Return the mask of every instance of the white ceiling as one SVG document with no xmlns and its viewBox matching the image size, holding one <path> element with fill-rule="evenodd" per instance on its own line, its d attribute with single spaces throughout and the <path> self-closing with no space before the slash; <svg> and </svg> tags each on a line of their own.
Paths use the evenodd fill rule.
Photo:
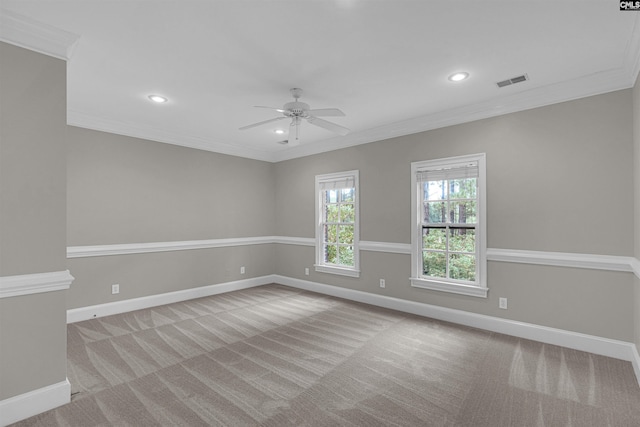
<svg viewBox="0 0 640 427">
<path fill-rule="evenodd" d="M 620 12 L 618 2 L 610 0 L 500 0 L 214 0 L 206 1 L 2 0 L 2 40 L 43 51 L 61 49 L 68 61 L 68 123 L 79 126 L 268 161 L 278 161 L 605 92 L 631 87 L 640 67 L 640 12 Z M 279 116 L 277 112 L 251 107 L 257 104 L 278 107 L 291 100 L 289 88 L 304 88 L 302 100 L 315 108 L 339 107 L 347 116 L 326 119 L 351 129 L 350 135 L 340 136 L 303 122 L 300 147 L 288 147 L 276 143 L 287 137 L 273 133 L 279 127 L 288 130 L 287 120 L 243 131 L 239 127 Z M 499 89 L 496 82 L 527 73 L 530 81 Z M 456 84 L 446 79 L 454 71 L 469 71 L 470 78 Z M 170 98 L 167 104 L 154 104 L 147 99 L 148 94 L 160 94 Z"/>
</svg>

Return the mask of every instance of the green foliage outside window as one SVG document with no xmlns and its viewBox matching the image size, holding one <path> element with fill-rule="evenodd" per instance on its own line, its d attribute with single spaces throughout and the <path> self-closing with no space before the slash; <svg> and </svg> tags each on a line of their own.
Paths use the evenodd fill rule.
<svg viewBox="0 0 640 427">
<path fill-rule="evenodd" d="M 434 181 L 423 183 L 424 197 L 424 206 L 422 246 L 423 250 L 423 275 L 438 278 L 447 278 L 472 282 L 476 281 L 476 238 L 475 225 L 477 221 L 476 178 Z"/>
<path fill-rule="evenodd" d="M 339 190 L 329 190 L 325 192 L 324 201 L 324 234 L 323 238 L 324 254 L 324 260 L 326 263 L 353 267 L 355 262 L 353 244 L 354 244 L 355 200 L 355 193 L 354 189 L 343 189 Z"/>
</svg>

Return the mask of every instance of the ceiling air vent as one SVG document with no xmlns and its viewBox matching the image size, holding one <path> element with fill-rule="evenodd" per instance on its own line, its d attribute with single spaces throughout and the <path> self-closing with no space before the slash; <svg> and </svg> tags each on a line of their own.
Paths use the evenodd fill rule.
<svg viewBox="0 0 640 427">
<path fill-rule="evenodd" d="M 502 81 L 496 83 L 499 88 L 529 80 L 527 74 L 523 74 L 523 75 L 515 77 Z"/>
</svg>

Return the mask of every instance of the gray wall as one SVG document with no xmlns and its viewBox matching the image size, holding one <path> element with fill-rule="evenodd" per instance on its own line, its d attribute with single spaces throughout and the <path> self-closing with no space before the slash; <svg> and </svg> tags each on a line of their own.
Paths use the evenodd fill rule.
<svg viewBox="0 0 640 427">
<path fill-rule="evenodd" d="M 275 223 L 274 182 L 273 164 L 90 130 L 69 127 L 67 148 L 68 160 L 68 245 L 74 246 L 214 239 L 273 235 Z M 69 259 L 68 265 L 76 279 L 68 297 L 68 308 L 76 308 L 271 274 L 273 269 L 272 247 L 263 245 L 89 258 Z M 120 284 L 120 295 L 111 295 L 111 284 Z M 246 275 L 240 275 L 240 266 L 246 266 Z"/>
<path fill-rule="evenodd" d="M 66 62 L 0 42 L 0 276 L 53 272 L 66 270 L 66 70 Z M 64 381 L 66 377 L 66 290 L 0 299 L 0 400 Z"/>
<path fill-rule="evenodd" d="M 629 256 L 633 254 L 633 191 L 632 94 L 630 89 L 350 148 L 282 162 L 275 165 L 276 195 L 276 234 L 285 236 L 314 237 L 314 174 L 360 169 L 361 240 L 410 243 L 410 162 L 482 152 L 487 152 L 488 247 L 497 248 Z M 484 299 L 413 288 L 409 284 L 410 256 L 361 251 L 361 278 L 355 279 L 314 272 L 308 277 L 304 276 L 304 267 L 313 268 L 313 248 L 279 246 L 276 258 L 278 274 L 447 307 L 628 341 L 633 340 L 633 279 L 630 274 L 601 271 L 490 262 L 488 267 L 489 299 Z M 509 297 L 509 310 L 498 310 L 498 297 Z M 379 278 L 386 278 L 386 289 L 378 288 Z"/>
<path fill-rule="evenodd" d="M 635 189 L 634 193 L 635 207 L 634 213 L 635 225 L 634 229 L 635 243 L 635 258 L 640 260 L 640 76 L 639 76 L 633 89 L 633 129 L 634 151 L 634 177 Z M 636 277 L 634 290 L 635 314 L 634 322 L 635 328 L 635 344 L 640 353 L 640 279 Z"/>
</svg>

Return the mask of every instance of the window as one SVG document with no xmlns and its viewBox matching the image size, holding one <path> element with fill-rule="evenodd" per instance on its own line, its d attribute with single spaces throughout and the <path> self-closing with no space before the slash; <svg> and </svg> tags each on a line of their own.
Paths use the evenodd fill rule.
<svg viewBox="0 0 640 427">
<path fill-rule="evenodd" d="M 359 173 L 357 170 L 332 174 L 320 175 L 316 176 L 316 271 L 359 277 L 359 198 L 358 181 Z"/>
<path fill-rule="evenodd" d="M 475 296 L 486 297 L 488 289 L 486 283 L 486 211 L 485 182 L 486 170 L 484 154 L 472 155 L 412 163 L 412 286 Z"/>
</svg>

